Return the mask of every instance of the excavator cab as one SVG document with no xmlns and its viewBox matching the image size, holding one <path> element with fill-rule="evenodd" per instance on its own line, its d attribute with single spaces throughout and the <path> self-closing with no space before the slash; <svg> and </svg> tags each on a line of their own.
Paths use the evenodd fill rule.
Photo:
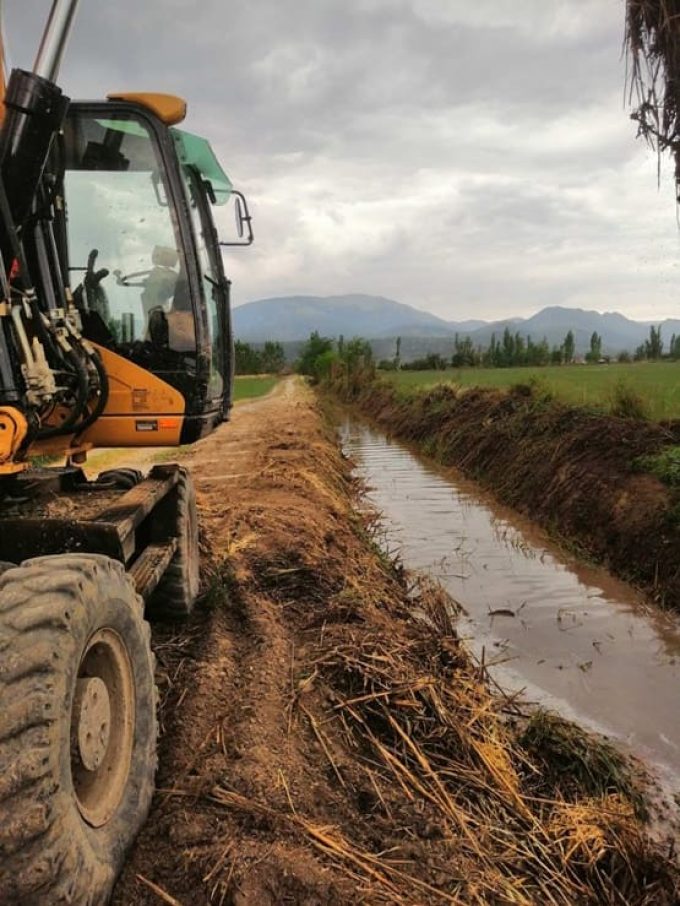
<svg viewBox="0 0 680 906">
<path fill-rule="evenodd" d="M 106 361 L 111 385 L 110 403 L 85 439 L 97 445 L 123 445 L 191 443 L 211 430 L 230 413 L 233 369 L 229 283 L 224 272 L 212 207 L 229 204 L 234 189 L 206 140 L 172 126 L 183 114 L 183 102 L 166 96 L 134 94 L 96 103 L 72 102 L 67 115 L 59 151 L 63 158 L 65 213 L 62 230 L 64 266 L 68 271 L 85 338 L 97 345 Z M 248 229 L 245 245 L 253 238 L 246 206 L 244 219 Z M 238 211 L 243 212 L 243 198 L 238 192 Z"/>
</svg>

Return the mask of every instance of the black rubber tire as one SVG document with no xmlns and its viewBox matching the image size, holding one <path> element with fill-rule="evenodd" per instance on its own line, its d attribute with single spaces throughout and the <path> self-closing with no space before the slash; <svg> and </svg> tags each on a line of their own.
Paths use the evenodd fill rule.
<svg viewBox="0 0 680 906">
<path fill-rule="evenodd" d="M 9 569 L 17 568 L 16 567 L 17 564 L 9 561 L 4 561 L 0 560 L 0 576 Z"/>
<path fill-rule="evenodd" d="M 63 555 L 31 559 L 0 577 L 0 837 L 0 903 L 27 906 L 101 906 L 107 902 L 128 849 L 146 819 L 154 790 L 157 730 L 154 661 L 150 646 L 150 628 L 143 618 L 143 604 L 120 564 L 101 555 Z M 83 819 L 75 796 L 71 762 L 71 714 L 81 657 L 94 633 L 109 627 L 123 642 L 131 668 L 134 708 L 129 774 L 121 783 L 121 798 L 104 826 L 94 827 Z"/>
<path fill-rule="evenodd" d="M 179 479 L 176 486 L 154 513 L 154 521 L 166 533 L 178 538 L 178 548 L 167 570 L 147 603 L 147 613 L 150 619 L 183 619 L 190 616 L 199 593 L 200 579 L 200 565 L 198 521 L 195 489 L 191 475 L 185 468 L 179 467 Z"/>
<path fill-rule="evenodd" d="M 130 468 L 119 468 L 102 471 L 96 478 L 96 483 L 101 483 L 111 485 L 118 489 L 129 490 L 141 482 L 144 477 L 142 472 L 138 470 Z"/>
</svg>

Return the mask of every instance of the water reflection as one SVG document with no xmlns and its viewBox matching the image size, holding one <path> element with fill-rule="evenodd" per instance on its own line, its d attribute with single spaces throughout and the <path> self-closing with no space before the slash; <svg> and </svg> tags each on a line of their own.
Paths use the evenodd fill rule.
<svg viewBox="0 0 680 906">
<path fill-rule="evenodd" d="M 495 668 L 495 676 L 508 688 L 527 688 L 528 695 L 626 742 L 643 756 L 680 773 L 680 618 L 647 606 L 635 590 L 603 571 L 578 561 L 555 547 L 541 530 L 509 509 L 498 506 L 481 489 L 452 470 L 436 468 L 377 431 L 346 416 L 341 426 L 342 443 L 370 487 L 369 500 L 382 512 L 386 545 L 399 550 L 406 565 L 435 576 L 467 611 L 460 628 L 478 654 L 484 649 L 504 664 Z"/>
</svg>

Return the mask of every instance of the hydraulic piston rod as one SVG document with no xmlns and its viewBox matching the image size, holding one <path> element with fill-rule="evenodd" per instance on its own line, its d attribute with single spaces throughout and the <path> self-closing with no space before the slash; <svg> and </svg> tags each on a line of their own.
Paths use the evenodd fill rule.
<svg viewBox="0 0 680 906">
<path fill-rule="evenodd" d="M 33 73 L 51 82 L 56 81 L 75 16 L 79 0 L 53 0 L 53 4 L 35 61 L 33 69 Z"/>
</svg>

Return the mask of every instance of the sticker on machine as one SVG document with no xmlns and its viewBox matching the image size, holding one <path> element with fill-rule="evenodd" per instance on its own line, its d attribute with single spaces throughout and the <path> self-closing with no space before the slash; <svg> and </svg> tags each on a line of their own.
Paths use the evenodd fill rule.
<svg viewBox="0 0 680 906">
<path fill-rule="evenodd" d="M 151 432 L 158 431 L 158 420 L 136 420 L 135 425 L 136 431 L 141 432 Z"/>
<path fill-rule="evenodd" d="M 133 411 L 148 410 L 150 407 L 148 397 L 149 393 L 147 388 L 133 388 L 131 392 L 132 406 Z"/>
</svg>

